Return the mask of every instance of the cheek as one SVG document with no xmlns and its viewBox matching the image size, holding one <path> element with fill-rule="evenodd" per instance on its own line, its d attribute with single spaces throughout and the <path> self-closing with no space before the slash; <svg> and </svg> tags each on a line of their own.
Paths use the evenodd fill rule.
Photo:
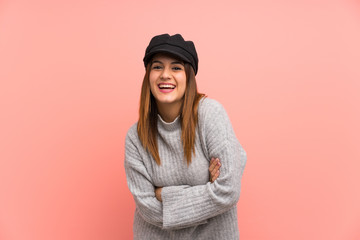
<svg viewBox="0 0 360 240">
<path fill-rule="evenodd" d="M 182 82 L 179 86 L 179 92 L 182 98 L 184 96 L 186 89 L 186 81 Z"/>
<path fill-rule="evenodd" d="M 182 87 L 182 91 L 185 91 L 186 89 L 186 81 L 181 85 Z"/>
<path fill-rule="evenodd" d="M 153 91 L 153 90 L 156 86 L 156 77 L 154 76 L 155 75 L 150 73 L 149 78 L 150 89 Z"/>
<path fill-rule="evenodd" d="M 183 77 L 180 83 L 181 87 L 181 89 L 184 93 L 186 89 L 186 76 L 183 76 Z"/>
<path fill-rule="evenodd" d="M 149 80 L 150 84 L 153 84 L 154 80 L 155 82 L 155 77 L 153 73 L 151 71 L 149 75 Z"/>
</svg>

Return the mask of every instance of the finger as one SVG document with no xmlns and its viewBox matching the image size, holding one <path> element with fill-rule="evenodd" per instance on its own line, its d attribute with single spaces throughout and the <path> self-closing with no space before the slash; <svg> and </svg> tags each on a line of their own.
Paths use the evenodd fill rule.
<svg viewBox="0 0 360 240">
<path fill-rule="evenodd" d="M 216 172 L 220 169 L 221 165 L 220 161 L 219 163 L 218 161 L 217 163 L 211 172 L 211 175 L 214 176 L 215 176 Z"/>
<path fill-rule="evenodd" d="M 216 165 L 217 161 L 216 163 L 215 158 L 212 158 L 210 162 L 209 171 L 212 172 L 212 171 Z"/>
<path fill-rule="evenodd" d="M 219 171 L 220 166 L 221 166 L 220 162 L 216 161 L 215 160 L 216 163 L 214 167 L 210 173 L 213 177 L 218 169 Z"/>
<path fill-rule="evenodd" d="M 212 174 L 210 180 L 211 182 L 212 183 L 218 178 L 219 174 L 217 172 L 220 172 L 218 171 L 214 173 L 216 174 L 213 175 Z"/>
<path fill-rule="evenodd" d="M 213 182 L 219 177 L 220 173 L 219 169 L 215 174 L 214 177 L 213 177 L 211 182 Z"/>
<path fill-rule="evenodd" d="M 218 170 L 219 169 L 214 169 L 211 173 L 211 178 L 215 177 L 216 173 Z"/>
<path fill-rule="evenodd" d="M 221 165 L 220 159 L 218 158 L 215 159 L 217 162 L 218 163 Z"/>
<path fill-rule="evenodd" d="M 211 180 L 212 184 L 216 179 L 216 176 L 213 176 Z"/>
</svg>

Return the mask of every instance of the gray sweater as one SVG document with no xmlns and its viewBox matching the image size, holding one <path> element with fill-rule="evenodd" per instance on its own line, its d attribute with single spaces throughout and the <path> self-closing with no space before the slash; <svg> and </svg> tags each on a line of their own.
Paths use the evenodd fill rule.
<svg viewBox="0 0 360 240">
<path fill-rule="evenodd" d="M 181 122 L 179 117 L 169 124 L 164 121 L 158 115 L 158 147 L 161 165 L 157 165 L 151 155 L 143 148 L 138 136 L 136 122 L 128 131 L 125 143 L 125 168 L 128 186 L 134 198 L 136 206 L 133 229 L 135 239 L 167 240 L 172 239 L 190 240 L 195 239 L 223 239 L 228 240 L 239 239 L 236 204 L 239 198 L 241 179 L 246 161 L 246 154 L 236 137 L 227 114 L 222 105 L 213 99 L 204 98 L 199 102 L 198 113 L 198 125 L 196 130 L 195 149 L 191 164 L 187 166 L 181 141 Z M 208 168 L 212 156 L 220 159 L 221 165 L 219 178 L 214 182 L 210 184 Z M 158 201 L 155 196 L 155 187 L 163 187 L 161 194 L 162 202 Z"/>
</svg>

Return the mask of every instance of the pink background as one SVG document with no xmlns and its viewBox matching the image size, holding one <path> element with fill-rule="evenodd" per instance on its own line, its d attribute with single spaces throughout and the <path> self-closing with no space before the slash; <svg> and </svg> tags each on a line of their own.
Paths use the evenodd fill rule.
<svg viewBox="0 0 360 240">
<path fill-rule="evenodd" d="M 200 91 L 221 102 L 228 112 L 239 140 L 247 152 L 248 160 L 243 179 L 242 193 L 238 204 L 239 226 L 242 240 L 301 240 L 305 239 L 350 240 L 360 239 L 360 126 L 360 1 L 234 1 L 225 0 L 219 1 L 89 1 L 1 0 L 0 8 L 0 240 L 100 240 L 131 239 L 134 203 L 127 187 L 123 165 L 124 155 L 124 140 L 127 130 L 137 119 L 140 87 L 144 72 L 142 60 L 145 48 L 152 36 L 167 32 L 171 34 L 179 33 L 195 42 L 200 59 L 197 80 Z"/>
</svg>

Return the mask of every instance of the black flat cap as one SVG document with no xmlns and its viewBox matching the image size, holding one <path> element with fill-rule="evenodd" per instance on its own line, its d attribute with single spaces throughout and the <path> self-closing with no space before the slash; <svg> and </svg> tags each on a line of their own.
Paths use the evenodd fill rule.
<svg viewBox="0 0 360 240">
<path fill-rule="evenodd" d="M 193 68 L 196 76 L 198 69 L 198 58 L 194 43 L 191 41 L 185 41 L 180 34 L 176 34 L 171 36 L 168 34 L 162 34 L 153 37 L 150 42 L 147 48 L 146 47 L 145 55 L 143 59 L 145 67 L 156 53 L 164 52 L 172 54 L 178 57 L 185 62 L 188 62 Z"/>
</svg>

